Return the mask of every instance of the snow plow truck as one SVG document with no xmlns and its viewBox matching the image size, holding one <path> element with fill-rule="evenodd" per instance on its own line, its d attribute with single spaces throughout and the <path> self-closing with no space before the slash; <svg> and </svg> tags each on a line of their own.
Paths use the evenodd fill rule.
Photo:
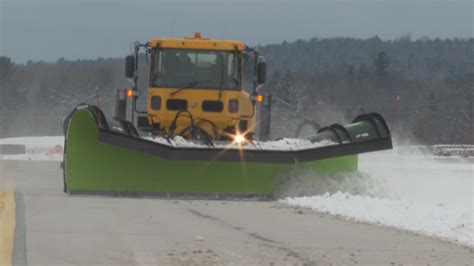
<svg viewBox="0 0 474 266">
<path fill-rule="evenodd" d="M 133 43 L 130 55 L 125 58 L 125 75 L 131 82 L 131 87 L 116 91 L 115 112 L 113 118 L 107 118 L 99 107 L 86 104 L 78 105 L 66 118 L 64 124 L 65 143 L 63 167 L 64 179 L 64 191 L 69 194 L 96 194 L 100 195 L 174 198 L 178 197 L 212 199 L 273 199 L 274 192 L 292 169 L 308 168 L 324 172 L 338 172 L 357 171 L 358 154 L 393 148 L 390 131 L 383 118 L 377 113 L 361 114 L 348 125 L 335 124 L 321 128 L 313 134 L 300 139 L 270 140 L 271 102 L 271 88 L 264 88 L 270 93 L 264 95 L 260 93 L 266 79 L 266 62 L 257 49 L 249 47 L 240 41 L 207 39 L 196 33 L 192 38 L 154 38 L 146 43 Z M 138 87 L 140 60 L 146 60 L 148 72 L 145 107 L 140 107 L 137 101 L 141 92 Z"/>
</svg>

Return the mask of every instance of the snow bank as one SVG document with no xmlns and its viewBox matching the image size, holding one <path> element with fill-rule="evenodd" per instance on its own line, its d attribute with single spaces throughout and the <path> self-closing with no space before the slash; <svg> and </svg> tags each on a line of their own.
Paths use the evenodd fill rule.
<svg viewBox="0 0 474 266">
<path fill-rule="evenodd" d="M 340 215 L 350 220 L 354 220 L 398 228 L 431 236 L 438 237 L 470 246 L 474 246 L 474 234 L 472 226 L 472 211 L 468 208 L 448 206 L 441 204 L 429 204 L 423 203 L 419 204 L 409 200 L 398 200 L 366 196 L 354 195 L 347 193 L 338 192 L 331 195 L 327 193 L 321 196 L 304 197 L 294 198 L 287 198 L 280 201 L 289 205 L 294 206 L 308 207 L 322 212 L 326 212 L 335 215 Z"/>
<path fill-rule="evenodd" d="M 403 156 L 395 155 L 393 151 L 388 151 L 359 155 L 359 169 L 364 173 L 351 176 L 333 178 L 331 183 L 314 180 L 326 180 L 314 172 L 311 182 L 306 181 L 299 185 L 304 187 L 304 195 L 300 195 L 301 189 L 294 194 L 285 195 L 281 202 L 293 206 L 307 207 L 319 211 L 341 216 L 349 220 L 355 220 L 385 226 L 393 227 L 443 239 L 474 247 L 474 165 L 473 160 L 460 159 L 446 160 L 433 159 L 418 152 Z M 311 193 L 307 191 L 315 184 L 320 186 Z"/>
<path fill-rule="evenodd" d="M 64 143 L 64 137 L 60 136 L 48 136 L 44 137 L 26 137 L 8 138 L 0 139 L 0 144 L 20 144 L 25 145 L 27 149 L 32 150 L 39 149 L 43 149 L 51 147 L 53 147 L 56 145 L 63 145 Z"/>
<path fill-rule="evenodd" d="M 14 144 L 25 145 L 26 153 L 17 155 L 0 155 L 0 159 L 5 160 L 22 160 L 45 161 L 63 161 L 63 156 L 62 151 L 64 143 L 64 137 L 60 136 L 50 136 L 46 137 L 26 137 L 10 138 L 0 139 L 0 144 Z"/>
</svg>

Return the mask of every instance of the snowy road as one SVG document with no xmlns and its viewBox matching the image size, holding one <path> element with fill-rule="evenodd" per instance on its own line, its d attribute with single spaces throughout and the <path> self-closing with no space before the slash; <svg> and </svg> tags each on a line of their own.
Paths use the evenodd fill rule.
<svg viewBox="0 0 474 266">
<path fill-rule="evenodd" d="M 99 264 L 122 265 L 161 265 L 172 264 L 183 265 L 198 264 L 202 265 L 215 264 L 267 264 L 273 263 L 326 264 L 412 263 L 421 264 L 455 263 L 462 265 L 470 265 L 473 255 L 469 249 L 437 240 L 392 229 L 345 221 L 332 216 L 275 202 L 184 201 L 180 200 L 138 199 L 66 196 L 62 191 L 61 174 L 58 162 L 0 161 L 0 170 L 4 187 L 15 188 L 17 201 L 17 224 L 14 259 L 20 263 L 25 261 L 30 265 L 86 265 Z"/>
<path fill-rule="evenodd" d="M 451 263 L 471 265 L 473 261 L 473 159 L 441 159 L 413 153 L 408 154 L 395 151 L 368 154 L 360 156 L 360 176 L 346 175 L 334 177 L 320 176 L 316 178 L 317 173 L 299 173 L 283 194 L 288 197 L 276 202 L 173 201 L 149 199 L 125 199 L 90 197 L 69 197 L 62 193 L 61 173 L 58 162 L 37 162 L 33 161 L 61 161 L 61 155 L 54 152 L 53 147 L 62 143 L 62 138 L 22 139 L 27 146 L 27 155 L 11 155 L 0 158 L 0 190 L 15 190 L 19 205 L 17 229 L 25 238 L 15 242 L 16 261 L 27 260 L 29 265 L 46 264 L 132 264 L 139 265 L 172 263 L 177 264 L 243 263 L 266 264 L 273 262 L 322 263 Z M 432 236 L 471 247 L 464 247 L 419 235 L 422 234 Z M 8 139 L 0 143 L 15 143 L 19 140 Z"/>
</svg>

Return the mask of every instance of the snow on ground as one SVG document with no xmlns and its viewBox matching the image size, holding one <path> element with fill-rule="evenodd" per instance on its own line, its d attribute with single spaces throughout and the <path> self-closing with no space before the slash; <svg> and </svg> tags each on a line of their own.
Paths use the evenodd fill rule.
<svg viewBox="0 0 474 266">
<path fill-rule="evenodd" d="M 308 207 L 318 211 L 341 216 L 347 219 L 398 228 L 431 236 L 474 247 L 474 160 L 458 158 L 435 158 L 415 152 L 408 154 L 396 150 L 360 155 L 359 167 L 362 173 L 358 175 L 338 177 L 330 183 L 320 181 L 329 178 L 318 176 L 314 172 L 312 176 L 314 182 L 320 186 L 311 194 L 307 189 L 313 184 L 306 179 L 305 189 L 303 195 L 296 193 L 294 187 L 291 195 L 279 201 L 292 206 Z"/>
<path fill-rule="evenodd" d="M 352 195 L 348 193 L 338 192 L 332 195 L 326 194 L 319 196 L 292 198 L 288 198 L 282 201 L 290 205 L 307 207 L 335 215 L 341 215 L 350 220 L 354 220 L 392 227 L 424 234 L 437 237 L 467 245 L 474 246 L 473 238 L 472 217 L 472 210 L 461 207 L 453 206 L 448 206 L 441 203 L 436 204 L 418 203 L 410 200 L 382 198 L 366 196 Z"/>
<path fill-rule="evenodd" d="M 62 150 L 64 143 L 64 137 L 60 136 L 50 136 L 46 137 L 26 137 L 10 138 L 0 139 L 0 144 L 14 144 L 25 145 L 26 154 L 10 155 L 0 155 L 0 159 L 7 160 L 23 160 L 46 161 L 62 161 L 63 157 Z"/>
</svg>

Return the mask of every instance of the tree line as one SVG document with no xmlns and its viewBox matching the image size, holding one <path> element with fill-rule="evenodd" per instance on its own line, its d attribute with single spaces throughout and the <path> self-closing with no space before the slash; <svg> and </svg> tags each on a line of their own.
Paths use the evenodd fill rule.
<svg viewBox="0 0 474 266">
<path fill-rule="evenodd" d="M 412 40 L 408 35 L 396 40 L 382 40 L 377 37 L 367 39 L 341 38 L 315 38 L 257 47 L 266 58 L 269 72 L 268 79 L 263 92 L 273 94 L 272 137 L 292 137 L 299 123 L 306 119 L 322 125 L 350 122 L 356 115 L 365 112 L 379 112 L 385 117 L 396 138 L 400 140 L 414 140 L 425 144 L 442 143 L 474 143 L 474 39 L 427 39 Z M 24 64 L 14 63 L 9 57 L 0 57 L 0 137 L 27 135 L 60 135 L 62 120 L 75 105 L 86 102 L 100 105 L 107 115 L 113 114 L 115 90 L 129 85 L 124 76 L 123 58 L 99 58 L 95 60 L 70 60 L 60 59 L 55 62 L 28 62 Z M 144 66 L 140 88 L 146 93 L 146 70 Z"/>
</svg>

